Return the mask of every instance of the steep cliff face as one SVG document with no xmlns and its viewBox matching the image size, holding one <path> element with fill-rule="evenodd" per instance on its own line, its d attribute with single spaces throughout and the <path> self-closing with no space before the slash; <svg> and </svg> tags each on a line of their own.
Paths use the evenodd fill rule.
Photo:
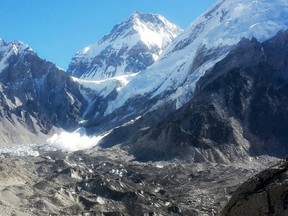
<svg viewBox="0 0 288 216">
<path fill-rule="evenodd" d="M 138 72 L 144 70 L 155 62 L 163 51 L 168 45 L 182 30 L 162 16 L 155 14 L 141 14 L 137 12 L 123 22 L 117 25 L 112 29 L 111 33 L 103 37 L 100 41 L 89 46 L 78 52 L 72 60 L 69 66 L 68 72 L 72 74 L 73 76 L 85 79 L 100 80 L 109 78 Z"/>
<path fill-rule="evenodd" d="M 288 122 L 288 115 L 287 110 L 288 106 L 287 99 L 288 92 L 287 83 L 288 66 L 286 62 L 288 37 L 288 32 L 279 32 L 276 36 L 266 42 L 260 43 L 255 39 L 243 39 L 223 60 L 219 62 L 200 79 L 197 85 L 195 96 L 191 101 L 168 117 L 157 125 L 145 130 L 139 130 L 137 139 L 132 141 L 131 151 L 140 159 L 144 160 L 175 157 L 186 155 L 191 160 L 198 162 L 205 161 L 222 162 L 227 163 L 245 157 L 267 154 L 283 158 L 288 152 L 288 131 L 285 126 Z"/>
<path fill-rule="evenodd" d="M 3 41 L 0 48 L 1 52 L 0 58 L 2 65 L 0 73 L 0 97 L 1 105 L 0 109 L 1 127 L 1 143 L 23 143 L 40 142 L 54 128 L 63 128 L 69 130 L 77 127 L 82 111 L 82 106 L 86 103 L 82 95 L 80 94 L 79 85 L 72 80 L 66 72 L 58 68 L 53 64 L 38 57 L 38 55 L 26 45 L 18 41 L 7 43 Z"/>
</svg>

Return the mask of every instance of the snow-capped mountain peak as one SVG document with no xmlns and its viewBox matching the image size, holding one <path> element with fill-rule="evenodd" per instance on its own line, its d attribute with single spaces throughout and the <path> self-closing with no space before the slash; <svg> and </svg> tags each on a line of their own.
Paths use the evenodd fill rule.
<svg viewBox="0 0 288 216">
<path fill-rule="evenodd" d="M 159 47 L 165 47 L 177 36 L 179 32 L 179 28 L 173 24 L 168 21 L 167 19 L 160 15 L 156 14 L 157 15 L 151 14 L 141 14 L 137 12 L 132 15 L 134 25 L 134 29 L 139 33 L 141 41 L 142 41 L 149 47 L 154 47 L 152 46 L 156 45 Z M 169 31 L 166 31 L 168 27 Z"/>
<path fill-rule="evenodd" d="M 13 41 L 8 43 L 6 42 L 2 39 L 0 39 L 0 72 L 7 67 L 9 58 L 13 55 L 21 55 L 27 52 L 32 52 L 34 53 L 32 49 L 28 47 L 29 46 L 20 41 Z"/>
<path fill-rule="evenodd" d="M 26 51 L 32 52 L 32 49 L 30 48 L 29 47 L 26 43 L 25 45 L 22 41 L 15 41 L 11 42 L 11 45 L 13 50 L 16 55 L 19 55 L 17 54 L 22 53 Z"/>
<path fill-rule="evenodd" d="M 0 40 L 0 46 L 2 46 L 5 42 L 1 37 Z"/>
<path fill-rule="evenodd" d="M 89 79 L 101 79 L 138 72 L 144 70 L 156 61 L 167 46 L 182 30 L 178 27 L 170 22 L 164 17 L 157 14 L 143 14 L 136 12 L 123 22 L 115 26 L 109 34 L 105 36 L 99 41 L 89 46 L 78 52 L 72 60 L 68 70 L 73 76 Z"/>
</svg>

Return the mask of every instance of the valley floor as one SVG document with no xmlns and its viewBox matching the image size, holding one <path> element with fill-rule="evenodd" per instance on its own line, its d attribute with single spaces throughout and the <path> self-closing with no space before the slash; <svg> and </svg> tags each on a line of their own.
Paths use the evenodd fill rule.
<svg viewBox="0 0 288 216">
<path fill-rule="evenodd" d="M 195 215 L 208 216 L 217 215 L 227 202 L 236 188 L 248 178 L 278 161 L 274 158 L 263 157 L 229 165 L 207 163 L 195 164 L 189 164 L 182 161 L 143 163 L 138 162 L 117 147 L 112 148 L 108 150 L 95 148 L 87 152 L 64 153 L 46 146 L 27 146 L 1 147 L 0 152 L 0 215 L 6 216 L 11 215 L 15 216 L 42 215 L 144 215 Z"/>
</svg>

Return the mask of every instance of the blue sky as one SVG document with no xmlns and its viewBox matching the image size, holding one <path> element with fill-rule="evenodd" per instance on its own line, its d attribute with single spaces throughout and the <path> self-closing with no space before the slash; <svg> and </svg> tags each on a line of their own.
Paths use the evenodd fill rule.
<svg viewBox="0 0 288 216">
<path fill-rule="evenodd" d="M 53 62 L 62 68 L 67 69 L 69 62 L 76 52 L 88 45 L 99 40 L 112 29 L 114 25 L 123 21 L 136 11 L 145 13 L 149 12 L 154 13 L 158 13 L 166 17 L 167 19 L 185 29 L 196 17 L 200 15 L 216 3 L 216 0 L 203 0 L 199 1 L 193 0 L 94 0 L 3 0 L 0 4 L 1 11 L 0 14 L 0 37 L 8 42 L 14 40 L 20 40 L 27 44 L 43 58 Z"/>
</svg>

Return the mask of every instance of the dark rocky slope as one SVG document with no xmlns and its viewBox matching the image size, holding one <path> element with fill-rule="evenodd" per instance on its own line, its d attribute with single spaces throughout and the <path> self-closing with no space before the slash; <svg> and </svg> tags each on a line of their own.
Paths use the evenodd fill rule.
<svg viewBox="0 0 288 216">
<path fill-rule="evenodd" d="M 16 50 L 0 58 L 7 58 L 6 62 L 7 66 L 1 71 L 0 82 L 0 110 L 1 128 L 2 132 L 0 136 L 1 143 L 9 143 L 14 142 L 25 143 L 34 141 L 33 137 L 38 140 L 41 136 L 49 133 L 53 127 L 58 128 L 62 128 L 70 130 L 78 126 L 78 122 L 86 102 L 80 92 L 79 84 L 73 81 L 66 72 L 58 68 L 53 64 L 42 59 L 38 55 L 25 45 L 20 42 L 4 43 L 1 47 L 7 47 Z"/>
<path fill-rule="evenodd" d="M 287 58 L 288 54 L 288 32 L 279 32 L 275 37 L 263 43 L 259 43 L 256 39 L 243 39 L 228 56 L 218 63 L 199 80 L 195 96 L 191 101 L 161 122 L 155 126 L 143 128 L 139 122 L 150 117 L 144 117 L 134 124 L 139 127 L 135 133 L 134 139 L 128 141 L 131 146 L 130 151 L 140 160 L 166 159 L 186 155 L 191 160 L 198 162 L 206 161 L 221 162 L 230 162 L 245 157 L 267 154 L 283 158 L 288 152 L 287 144 L 288 138 L 288 130 L 286 126 L 288 122 L 287 102 L 288 88 L 287 82 L 288 72 Z M 129 125 L 126 134 L 134 126 Z M 117 130 L 110 138 L 117 135 Z M 125 128 L 120 130 L 125 134 Z"/>
<path fill-rule="evenodd" d="M 288 191 L 287 189 L 288 185 L 287 181 L 288 177 L 288 163 L 287 159 L 278 164 L 264 171 L 252 178 L 247 181 L 236 190 L 233 195 L 231 199 L 222 212 L 221 216 L 241 216 L 246 215 L 261 216 L 268 215 L 272 216 L 276 215 L 281 216 L 288 215 Z"/>
</svg>

